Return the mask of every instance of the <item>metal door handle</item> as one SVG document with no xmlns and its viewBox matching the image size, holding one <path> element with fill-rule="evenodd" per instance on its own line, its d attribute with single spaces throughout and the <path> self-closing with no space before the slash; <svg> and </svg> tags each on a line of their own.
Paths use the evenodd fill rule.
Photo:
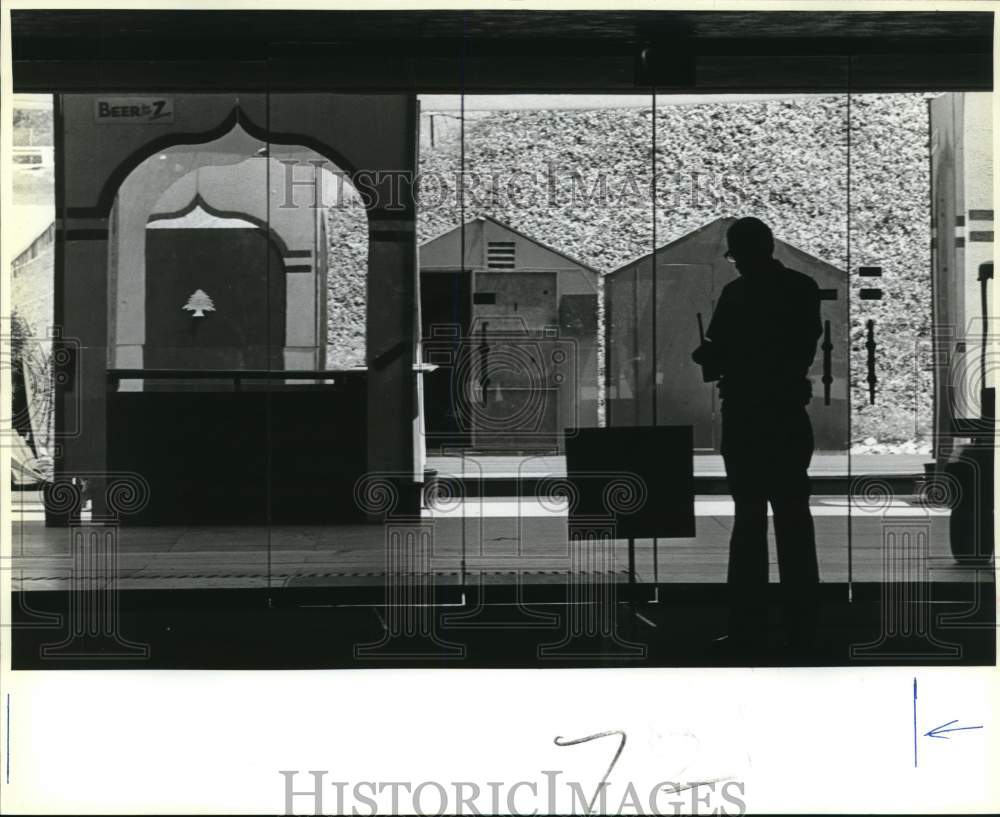
<svg viewBox="0 0 1000 817">
<path fill-rule="evenodd" d="M 823 374 L 821 379 L 823 384 L 824 394 L 824 405 L 829 406 L 831 403 L 831 385 L 833 380 L 832 373 L 832 352 L 833 346 L 831 336 L 831 329 L 830 320 L 824 321 L 824 337 L 821 347 L 823 351 Z"/>
<path fill-rule="evenodd" d="M 875 370 L 875 353 L 876 349 L 875 332 L 875 324 L 874 320 L 869 319 L 866 324 L 867 332 L 867 339 L 865 345 L 867 352 L 867 379 L 870 404 L 874 405 L 875 401 L 877 377 Z"/>
</svg>

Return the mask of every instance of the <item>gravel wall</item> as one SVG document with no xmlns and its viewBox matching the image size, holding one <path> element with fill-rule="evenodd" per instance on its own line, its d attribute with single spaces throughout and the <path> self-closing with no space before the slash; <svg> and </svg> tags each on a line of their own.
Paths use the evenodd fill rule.
<svg viewBox="0 0 1000 817">
<path fill-rule="evenodd" d="M 756 215 L 770 224 L 778 237 L 841 268 L 881 265 L 885 298 L 880 302 L 851 299 L 853 439 L 901 442 L 922 439 L 930 433 L 932 381 L 923 350 L 930 323 L 929 176 L 927 108 L 924 95 L 855 95 L 850 103 L 842 96 L 658 106 L 655 116 L 655 226 L 652 189 L 654 118 L 650 109 L 535 110 L 468 113 L 465 126 L 464 209 L 457 181 L 461 164 L 459 129 L 454 120 L 437 119 L 433 148 L 424 134 L 421 150 L 422 193 L 418 239 L 426 240 L 478 214 L 488 214 L 605 272 L 722 216 Z M 875 405 L 869 405 L 863 329 L 868 318 L 876 320 L 878 392 Z M 852 290 L 867 282 L 852 275 Z"/>
<path fill-rule="evenodd" d="M 855 292 L 866 280 L 851 275 L 852 437 L 856 444 L 923 442 L 930 435 L 932 376 L 928 368 L 927 343 L 931 312 L 930 293 L 928 121 L 925 96 L 914 94 L 840 96 L 658 106 L 654 116 L 649 108 L 467 112 L 464 132 L 454 115 L 425 111 L 421 136 L 421 204 L 417 237 L 423 242 L 477 215 L 488 214 L 606 273 L 721 216 L 756 215 L 769 223 L 780 238 L 845 270 L 873 264 L 883 267 L 883 301 L 861 301 Z M 330 366 L 363 363 L 366 248 L 363 216 L 354 207 L 330 210 Z M 866 379 L 865 322 L 876 320 L 878 390 L 875 405 L 870 405 Z M 429 140 L 429 115 L 435 114 L 434 145 Z"/>
</svg>

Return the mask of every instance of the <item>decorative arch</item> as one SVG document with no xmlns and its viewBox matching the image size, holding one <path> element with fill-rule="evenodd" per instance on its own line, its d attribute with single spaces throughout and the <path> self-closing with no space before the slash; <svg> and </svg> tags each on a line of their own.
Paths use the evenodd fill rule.
<svg viewBox="0 0 1000 817">
<path fill-rule="evenodd" d="M 330 161 L 354 177 L 359 169 L 336 149 L 307 134 L 298 134 L 291 132 L 274 132 L 258 125 L 237 104 L 218 126 L 202 132 L 174 132 L 153 139 L 126 156 L 109 174 L 97 198 L 97 206 L 90 208 L 69 208 L 68 216 L 72 218 L 105 218 L 110 215 L 120 187 L 136 168 L 151 156 L 172 147 L 191 146 L 211 143 L 225 136 L 235 128 L 240 127 L 250 135 L 267 144 L 299 146 L 312 150 Z"/>
<path fill-rule="evenodd" d="M 326 159 L 310 147 L 284 143 L 288 155 L 314 166 L 324 192 L 318 211 L 299 197 L 312 195 L 304 188 L 295 188 L 299 209 L 287 210 L 275 205 L 285 193 L 264 181 L 273 178 L 282 155 L 276 157 L 251 124 L 237 115 L 227 118 L 232 127 L 213 142 L 174 145 L 172 150 L 151 153 L 131 170 L 119 185 L 116 195 L 139 196 L 138 206 L 115 207 L 110 238 L 114 246 L 109 281 L 112 311 L 108 329 L 112 365 L 123 368 L 142 368 L 146 343 L 145 291 L 147 287 L 145 231 L 202 212 L 205 218 L 248 225 L 263 232 L 277 248 L 282 263 L 275 269 L 287 277 L 285 368 L 351 368 L 365 365 L 370 210 L 349 179 L 332 205 L 329 196 L 338 187 L 335 174 L 347 170 L 325 167 Z M 242 184 L 243 194 L 231 185 L 224 181 L 227 176 Z M 198 146 L 205 146 L 207 162 L 200 164 Z"/>
<path fill-rule="evenodd" d="M 251 228 L 258 229 L 268 234 L 271 240 L 277 247 L 283 258 L 289 257 L 292 252 L 280 234 L 262 219 L 249 213 L 237 211 L 228 211 L 213 207 L 197 192 L 190 202 L 182 208 L 172 212 L 151 214 L 148 218 L 146 224 L 146 229 L 163 229 L 166 222 L 178 222 L 200 211 L 205 213 L 220 222 L 240 222 L 244 228 Z M 217 228 L 222 227 L 221 223 L 217 224 Z"/>
</svg>

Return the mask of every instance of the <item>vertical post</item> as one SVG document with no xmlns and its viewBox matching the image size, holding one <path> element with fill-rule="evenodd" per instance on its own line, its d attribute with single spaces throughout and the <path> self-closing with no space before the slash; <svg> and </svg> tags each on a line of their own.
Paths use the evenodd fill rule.
<svg viewBox="0 0 1000 817">
<path fill-rule="evenodd" d="M 375 201 L 369 211 L 369 254 L 366 333 L 368 377 L 368 468 L 369 472 L 398 473 L 401 484 L 401 512 L 416 513 L 419 507 L 419 487 L 413 478 L 408 480 L 403 474 L 415 475 L 413 438 L 418 421 L 414 369 L 416 344 L 419 328 L 417 321 L 419 292 L 413 183 L 417 156 L 417 101 L 414 93 L 406 96 L 407 126 L 405 149 L 400 156 L 402 166 L 377 180 Z"/>
<path fill-rule="evenodd" d="M 652 124 L 651 167 L 652 171 L 651 188 L 652 233 L 651 276 L 651 351 L 652 373 L 652 426 L 659 426 L 658 409 L 658 388 L 659 382 L 657 345 L 658 341 L 657 325 L 658 315 L 657 284 L 656 208 L 656 152 L 657 148 L 656 131 L 656 96 L 653 92 L 651 101 L 652 107 L 651 120 Z"/>
<path fill-rule="evenodd" d="M 64 454 L 57 463 L 56 477 L 63 473 L 88 472 L 87 485 L 94 515 L 105 516 L 103 482 L 108 467 L 107 456 L 107 304 L 108 218 L 82 219 L 69 217 L 63 220 L 62 241 L 63 274 L 59 276 L 60 300 L 64 306 L 59 317 L 63 344 L 73 344 L 76 360 L 71 362 L 75 375 L 62 385 L 57 395 L 57 437 Z M 75 421 L 77 434 L 67 427 Z"/>
</svg>

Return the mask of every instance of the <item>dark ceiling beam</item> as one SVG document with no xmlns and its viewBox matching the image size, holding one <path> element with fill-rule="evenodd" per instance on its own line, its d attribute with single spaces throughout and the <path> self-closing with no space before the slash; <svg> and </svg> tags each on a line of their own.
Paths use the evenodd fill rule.
<svg viewBox="0 0 1000 817">
<path fill-rule="evenodd" d="M 298 90 L 417 91 L 442 93 L 569 92 L 625 93 L 655 89 L 665 92 L 799 91 L 878 90 L 987 90 L 992 88 L 992 13 L 626 12 L 34 12 L 12 11 L 13 72 L 16 92 L 182 90 Z"/>
<path fill-rule="evenodd" d="M 545 59 L 516 58 L 467 61 L 462 72 L 452 60 L 426 61 L 419 64 L 389 59 L 247 62 L 231 62 L 220 72 L 218 63 L 197 61 L 38 61 L 23 66 L 14 90 L 20 93 L 84 92 L 111 93 L 226 91 L 301 91 L 459 93 L 639 93 L 651 91 L 713 93 L 736 92 L 796 92 L 991 91 L 992 58 L 979 55 L 928 55 L 863 55 L 849 60 L 836 57 L 726 57 L 698 58 L 694 64 L 694 82 L 680 82 L 667 75 L 657 82 L 638 82 L 634 57 L 605 58 L 596 73 L 592 60 L 564 58 L 554 63 Z"/>
<path fill-rule="evenodd" d="M 755 37 L 796 39 L 804 36 L 837 38 L 988 37 L 991 31 L 992 12 L 770 11 L 544 11 L 540 10 L 392 11 L 279 11 L 29 10 L 12 10 L 12 35 L 16 38 L 172 40 L 201 40 L 236 39 L 244 42 L 301 41 L 405 39 L 431 42 L 468 37 L 490 39 L 547 39 L 620 42 L 663 36 L 710 38 Z"/>
</svg>

